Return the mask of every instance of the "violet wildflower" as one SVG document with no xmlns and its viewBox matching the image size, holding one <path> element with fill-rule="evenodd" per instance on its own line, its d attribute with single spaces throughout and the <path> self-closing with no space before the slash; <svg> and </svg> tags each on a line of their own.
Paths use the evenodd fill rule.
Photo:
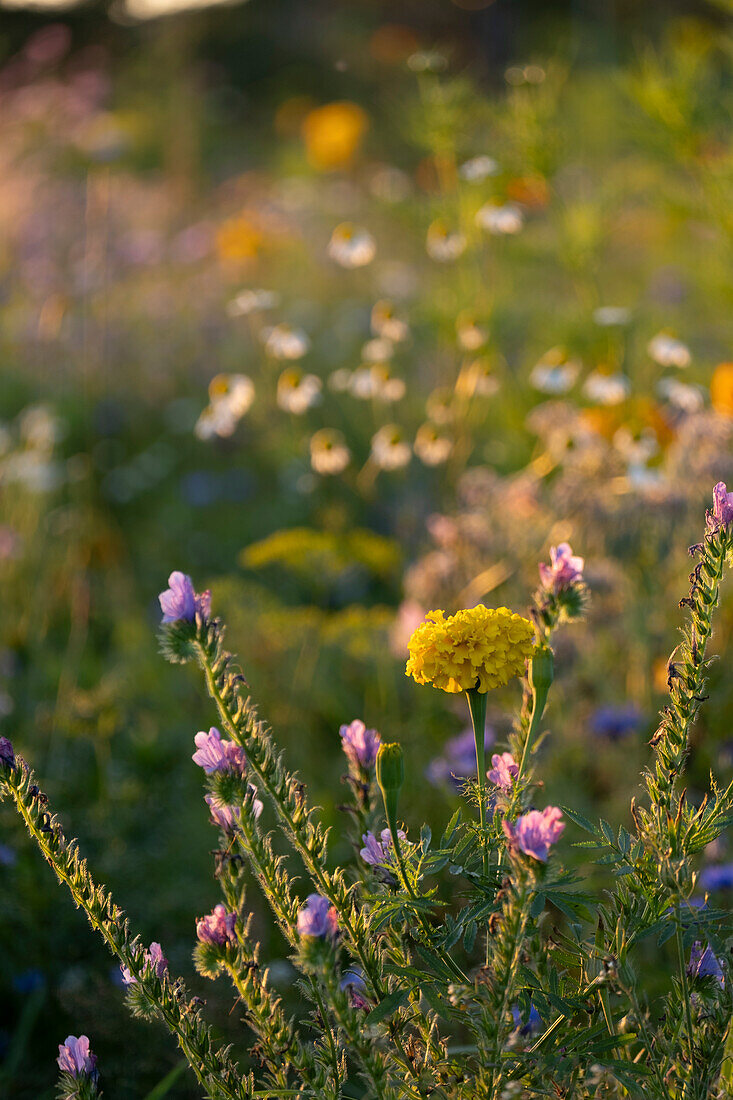
<svg viewBox="0 0 733 1100">
<path fill-rule="evenodd" d="M 565 828 L 560 809 L 556 807 L 548 807 L 541 811 L 531 810 L 520 817 L 513 826 L 506 820 L 502 823 L 505 834 L 511 846 L 519 849 L 526 854 L 542 862 L 547 862 L 550 845 L 557 841 Z"/>
<path fill-rule="evenodd" d="M 700 873 L 698 880 L 698 885 L 703 889 L 708 891 L 725 890 L 733 889 L 733 861 L 726 864 L 711 865 L 704 868 Z"/>
<path fill-rule="evenodd" d="M 205 795 L 205 801 L 209 807 L 211 815 L 211 822 L 226 832 L 232 832 L 241 822 L 241 810 L 239 806 L 222 804 L 212 793 Z M 248 790 L 251 796 L 251 808 L 254 819 L 258 820 L 263 810 L 263 802 L 256 797 L 256 789 L 253 784 L 248 784 Z"/>
<path fill-rule="evenodd" d="M 144 962 L 145 966 L 153 969 L 155 974 L 159 978 L 163 978 L 167 971 L 168 967 L 168 961 L 163 954 L 162 948 L 160 944 L 156 942 L 152 942 L 149 949 L 145 953 L 145 958 Z M 126 985 L 133 985 L 138 983 L 138 979 L 134 977 L 127 967 L 121 966 L 122 981 Z"/>
<path fill-rule="evenodd" d="M 476 776 L 476 756 L 475 741 L 472 727 L 469 726 L 459 734 L 447 741 L 442 755 L 433 759 L 426 770 L 426 778 L 435 786 L 451 781 L 459 786 L 464 779 Z M 491 747 L 495 738 L 493 730 L 487 727 L 484 737 L 485 750 Z"/>
<path fill-rule="evenodd" d="M 487 777 L 491 783 L 505 791 L 510 790 L 519 773 L 519 769 L 511 753 L 505 752 L 501 754 L 493 754 L 491 758 L 492 767 L 487 773 Z"/>
<path fill-rule="evenodd" d="M 366 728 L 365 723 L 358 719 L 354 719 L 350 724 L 341 726 L 339 731 L 342 741 L 342 747 L 352 767 L 357 770 L 368 772 L 374 768 L 377 754 L 381 741 L 380 734 L 375 730 Z"/>
<path fill-rule="evenodd" d="M 539 570 L 541 581 L 544 588 L 556 594 L 583 580 L 584 559 L 573 554 L 571 546 L 567 543 L 562 543 L 555 547 L 551 547 L 550 552 L 551 564 L 539 563 Z"/>
<path fill-rule="evenodd" d="M 726 527 L 733 522 L 733 492 L 729 493 L 725 483 L 719 481 L 713 489 L 713 506 L 712 511 L 708 511 L 706 516 L 708 528 L 713 531 Z"/>
<path fill-rule="evenodd" d="M 13 768 L 15 764 L 15 756 L 13 746 L 11 742 L 8 738 L 1 736 L 0 739 L 0 764 L 7 766 L 5 767 Z"/>
<path fill-rule="evenodd" d="M 360 851 L 360 855 L 364 862 L 373 866 L 388 866 L 394 863 L 394 850 L 390 828 L 385 828 L 381 833 L 381 839 L 379 839 L 370 831 L 362 836 L 364 846 Z M 404 831 L 398 829 L 397 834 L 400 842 L 406 841 L 407 837 Z"/>
<path fill-rule="evenodd" d="M 624 704 L 622 705 L 605 705 L 597 708 L 591 717 L 590 728 L 595 735 L 614 741 L 620 740 L 634 732 L 639 728 L 643 720 L 643 714 L 632 704 Z"/>
<path fill-rule="evenodd" d="M 208 733 L 204 732 L 197 733 L 194 739 L 197 751 L 192 755 L 192 761 L 202 767 L 207 775 L 222 771 L 237 770 L 243 773 L 246 763 L 246 758 L 241 747 L 230 741 L 222 740 L 219 730 L 212 726 Z"/>
<path fill-rule="evenodd" d="M 714 977 L 722 986 L 724 983 L 723 972 L 719 960 L 709 946 L 703 948 L 701 942 L 695 942 L 691 948 L 690 959 L 687 969 L 687 973 L 690 978 L 699 978 Z"/>
<path fill-rule="evenodd" d="M 95 1081 L 97 1075 L 96 1064 L 97 1060 L 95 1055 L 90 1050 L 89 1038 L 85 1034 L 78 1037 L 69 1034 L 65 1040 L 63 1045 L 59 1045 L 59 1052 L 57 1063 L 60 1070 L 75 1078 L 86 1076 Z"/>
<path fill-rule="evenodd" d="M 159 601 L 163 615 L 162 623 L 170 623 L 183 620 L 193 622 L 198 612 L 204 620 L 209 617 L 211 608 L 211 594 L 209 590 L 201 594 L 196 594 L 190 577 L 178 571 L 174 571 L 169 577 L 168 582 L 170 587 L 159 595 Z"/>
<path fill-rule="evenodd" d="M 373 1006 L 366 996 L 367 989 L 363 974 L 359 969 L 352 969 L 345 972 L 340 982 L 340 989 L 348 993 L 351 1006 L 353 1009 L 369 1011 Z"/>
<path fill-rule="evenodd" d="M 235 932 L 236 914 L 227 911 L 223 904 L 217 904 L 211 913 L 197 920 L 196 929 L 198 940 L 202 943 L 223 947 L 236 942 Z"/>
<path fill-rule="evenodd" d="M 518 1006 L 512 1006 L 512 1014 L 515 1028 L 523 1036 L 528 1036 L 536 1032 L 541 1028 L 543 1023 L 540 1015 L 536 1007 L 532 1004 L 530 1007 L 529 1015 L 526 1023 L 523 1023 L 522 1014 Z"/>
<path fill-rule="evenodd" d="M 338 931 L 338 919 L 336 910 L 329 900 L 321 895 L 314 893 L 308 896 L 305 906 L 300 910 L 297 920 L 297 932 L 302 937 L 325 938 L 334 938 Z"/>
</svg>

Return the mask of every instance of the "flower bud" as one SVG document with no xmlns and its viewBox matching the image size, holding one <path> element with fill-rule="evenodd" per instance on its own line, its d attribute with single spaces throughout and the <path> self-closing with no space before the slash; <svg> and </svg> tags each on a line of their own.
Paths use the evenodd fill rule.
<svg viewBox="0 0 733 1100">
<path fill-rule="evenodd" d="M 376 775 L 378 784 L 386 800 L 389 795 L 398 796 L 404 781 L 404 761 L 402 749 L 400 743 L 389 743 L 380 745 L 376 761 Z"/>
<path fill-rule="evenodd" d="M 554 662 L 552 649 L 546 645 L 541 645 L 536 650 L 529 663 L 529 684 L 534 696 L 545 701 L 554 677 Z"/>
</svg>

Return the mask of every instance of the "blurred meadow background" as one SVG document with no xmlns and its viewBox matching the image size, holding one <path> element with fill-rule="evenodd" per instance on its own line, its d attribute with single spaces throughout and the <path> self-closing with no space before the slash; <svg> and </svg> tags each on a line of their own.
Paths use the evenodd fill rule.
<svg viewBox="0 0 733 1100">
<path fill-rule="evenodd" d="M 562 628 L 556 651 L 557 682 L 538 765 L 551 801 L 624 823 L 663 694 L 690 559 L 714 482 L 733 479 L 733 155 L 730 2 L 533 3 L 528 0 L 282 0 L 184 10 L 178 0 L 137 0 L 80 6 L 2 0 L 0 27 L 0 730 L 33 765 L 85 852 L 147 941 L 160 940 L 171 963 L 207 1001 L 218 1026 L 247 1058 L 230 993 L 193 975 L 194 917 L 215 903 L 209 828 L 192 737 L 214 721 L 195 674 L 173 670 L 156 654 L 157 596 L 177 568 L 211 589 L 255 698 L 334 829 L 338 857 L 343 764 L 338 727 L 356 717 L 404 744 L 409 765 L 403 815 L 441 827 L 458 804 L 455 779 L 473 769 L 460 699 L 420 689 L 404 675 L 407 637 L 428 609 L 506 604 L 523 613 L 551 544 L 567 540 L 584 559 L 592 599 L 587 623 Z M 91 1034 L 110 1097 L 198 1096 L 167 1037 L 128 1017 L 112 962 L 39 861 L 10 807 L 0 806 L 0 1095 L 27 1100 L 53 1096 L 56 1045 L 69 1032 Z M 713 700 L 695 732 L 691 776 L 704 786 L 710 768 L 729 780 L 733 761 L 733 680 L 723 662 L 711 672 Z M 513 687 L 490 698 L 490 735 L 502 742 Z M 265 962 L 283 955 L 259 900 L 253 895 Z M 721 651 L 733 643 L 733 595 L 725 593 L 714 642 Z M 730 900 L 731 851 L 706 852 Z M 294 971 L 278 960 L 271 976 L 287 998 Z"/>
</svg>

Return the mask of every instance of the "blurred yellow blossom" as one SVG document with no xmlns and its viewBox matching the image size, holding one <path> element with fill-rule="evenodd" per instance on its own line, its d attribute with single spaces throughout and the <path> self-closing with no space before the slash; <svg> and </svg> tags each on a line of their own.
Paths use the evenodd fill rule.
<svg viewBox="0 0 733 1100">
<path fill-rule="evenodd" d="M 726 362 L 718 364 L 713 373 L 710 386 L 711 403 L 716 412 L 726 416 L 733 417 L 733 362 Z"/>
<path fill-rule="evenodd" d="M 310 111 L 303 121 L 301 132 L 305 142 L 307 159 L 313 168 L 326 171 L 346 167 L 351 163 L 358 151 L 369 124 L 367 113 L 355 103 L 345 101 L 330 103 Z"/>
<path fill-rule="evenodd" d="M 489 609 L 481 604 L 448 617 L 440 610 L 429 612 L 426 621 L 417 627 L 409 642 L 409 657 L 405 672 L 421 684 L 430 684 L 451 694 L 475 689 L 482 693 L 506 684 L 512 678 L 522 674 L 526 661 L 534 652 L 534 627 L 530 621 L 504 607 Z"/>
<path fill-rule="evenodd" d="M 226 262 L 244 262 L 255 259 L 263 242 L 263 234 L 250 216 L 243 214 L 224 221 L 220 226 L 216 235 L 216 243 L 217 253 L 220 259 Z"/>
</svg>

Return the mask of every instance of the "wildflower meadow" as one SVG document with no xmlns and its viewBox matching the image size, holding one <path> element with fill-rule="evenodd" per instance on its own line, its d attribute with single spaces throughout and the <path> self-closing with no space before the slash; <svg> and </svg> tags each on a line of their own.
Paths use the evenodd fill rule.
<svg viewBox="0 0 733 1100">
<path fill-rule="evenodd" d="M 733 28 L 729 0 L 595 5 L 499 0 L 208 2 L 204 0 L 0 0 L 0 798 L 0 1098 L 11 1100 L 247 1100 L 289 1097 L 323 1100 L 726 1100 L 733 1095 L 733 330 L 730 303 Z"/>
</svg>

